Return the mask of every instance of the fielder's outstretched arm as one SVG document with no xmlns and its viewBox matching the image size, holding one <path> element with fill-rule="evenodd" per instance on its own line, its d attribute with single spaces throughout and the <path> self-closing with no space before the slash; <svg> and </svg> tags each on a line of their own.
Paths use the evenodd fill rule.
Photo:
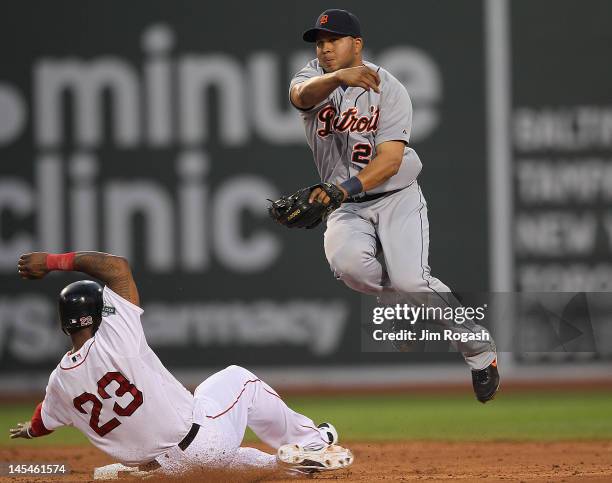
<svg viewBox="0 0 612 483">
<path fill-rule="evenodd" d="M 377 146 L 377 153 L 374 159 L 361 171 L 355 177 L 360 185 L 356 192 L 372 190 L 389 179 L 398 172 L 402 162 L 405 145 L 404 141 L 386 141 Z M 309 200 L 312 203 L 315 199 L 326 205 L 331 201 L 324 190 L 317 188 L 311 192 Z M 347 193 L 346 182 L 337 186 L 344 192 L 344 201 L 351 193 Z"/>
<path fill-rule="evenodd" d="M 379 93 L 380 78 L 377 72 L 363 65 L 360 66 L 341 69 L 337 71 L 314 77 L 293 86 L 290 93 L 291 102 L 300 109 L 306 110 L 310 109 L 328 97 L 334 90 L 342 85 L 357 87 L 361 87 L 368 91 L 371 89 Z"/>
<path fill-rule="evenodd" d="M 25 254 L 20 257 L 18 264 L 18 271 L 20 276 L 25 279 L 40 279 L 52 270 L 75 271 L 82 272 L 100 280 L 112 290 L 123 298 L 136 305 L 140 305 L 139 295 L 129 264 L 125 258 L 101 252 L 84 251 L 82 252 L 73 252 L 62 254 L 51 254 L 44 252 L 37 252 Z"/>
<path fill-rule="evenodd" d="M 357 176 L 361 182 L 363 187 L 363 191 L 370 191 L 386 181 L 397 173 L 402 163 L 405 145 L 404 141 L 386 141 L 376 147 L 376 155 Z"/>
</svg>

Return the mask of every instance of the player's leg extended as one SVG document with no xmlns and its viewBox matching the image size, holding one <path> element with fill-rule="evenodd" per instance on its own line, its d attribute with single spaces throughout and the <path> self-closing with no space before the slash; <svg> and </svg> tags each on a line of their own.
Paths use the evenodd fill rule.
<svg viewBox="0 0 612 483">
<path fill-rule="evenodd" d="M 360 292 L 370 294 L 377 294 L 384 290 L 382 282 L 384 270 L 380 262 L 376 259 L 377 253 L 377 237 L 375 229 L 371 222 L 361 217 L 358 213 L 360 206 L 356 204 L 348 204 L 341 207 L 332 213 L 328 219 L 324 242 L 326 257 L 336 277 L 340 279 L 349 287 Z"/>
<path fill-rule="evenodd" d="M 248 466 L 266 467 L 275 465 L 276 457 L 252 448 L 245 451 L 238 450 L 248 425 L 261 440 L 274 448 L 290 443 L 306 446 L 315 444 L 319 446 L 326 443 L 313 421 L 309 418 L 290 409 L 272 388 L 248 370 L 238 366 L 231 366 L 211 376 L 198 386 L 195 392 L 194 422 L 203 421 L 204 425 L 212 425 L 221 429 L 234 453 L 232 465 L 241 467 Z"/>
<path fill-rule="evenodd" d="M 445 284 L 435 277 L 431 276 L 428 262 L 429 230 L 426 201 L 416 181 L 410 187 L 386 198 L 375 207 L 379 215 L 378 233 L 382 247 L 388 272 L 392 287 L 404 294 L 410 294 L 411 300 L 417 294 L 424 294 L 422 302 L 429 306 L 452 307 L 460 307 L 460 303 Z M 469 366 L 475 370 L 483 369 L 492 363 L 495 358 L 495 345 L 492 341 L 479 341 L 457 342 L 454 345 L 464 356 Z M 443 324 L 446 328 L 463 333 L 479 333 L 486 329 L 470 321 L 458 324 L 451 320 L 436 321 Z"/>
</svg>

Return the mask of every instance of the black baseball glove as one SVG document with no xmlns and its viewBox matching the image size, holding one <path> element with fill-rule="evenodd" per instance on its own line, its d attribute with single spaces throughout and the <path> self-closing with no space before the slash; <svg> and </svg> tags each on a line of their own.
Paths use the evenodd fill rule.
<svg viewBox="0 0 612 483">
<path fill-rule="evenodd" d="M 329 214 L 340 206 L 344 198 L 344 194 L 336 185 L 328 183 L 321 183 L 305 188 L 303 188 L 292 194 L 287 196 L 283 196 L 276 201 L 268 200 L 271 201 L 268 211 L 272 219 L 289 228 L 302 228 L 311 229 L 317 226 L 330 215 Z M 328 205 L 316 200 L 309 204 L 309 198 L 312 192 L 319 187 L 322 190 L 329 196 L 330 200 Z"/>
</svg>

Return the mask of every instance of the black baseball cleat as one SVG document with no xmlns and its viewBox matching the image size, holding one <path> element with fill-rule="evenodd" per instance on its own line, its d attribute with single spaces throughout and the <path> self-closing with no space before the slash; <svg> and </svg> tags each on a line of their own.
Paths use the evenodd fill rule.
<svg viewBox="0 0 612 483">
<path fill-rule="evenodd" d="M 494 398 L 500 386 L 500 378 L 497 366 L 497 360 L 495 359 L 489 366 L 481 370 L 472 370 L 472 378 L 473 388 L 477 399 L 482 403 L 486 403 Z"/>
</svg>

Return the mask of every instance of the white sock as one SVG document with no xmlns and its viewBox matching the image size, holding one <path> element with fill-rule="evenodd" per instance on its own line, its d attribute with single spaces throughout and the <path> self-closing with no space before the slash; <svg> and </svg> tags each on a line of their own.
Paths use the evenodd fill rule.
<svg viewBox="0 0 612 483">
<path fill-rule="evenodd" d="M 272 469 L 276 467 L 276 456 L 250 447 L 239 447 L 235 457 L 229 466 L 233 469 L 241 469 L 264 468 Z"/>
</svg>

